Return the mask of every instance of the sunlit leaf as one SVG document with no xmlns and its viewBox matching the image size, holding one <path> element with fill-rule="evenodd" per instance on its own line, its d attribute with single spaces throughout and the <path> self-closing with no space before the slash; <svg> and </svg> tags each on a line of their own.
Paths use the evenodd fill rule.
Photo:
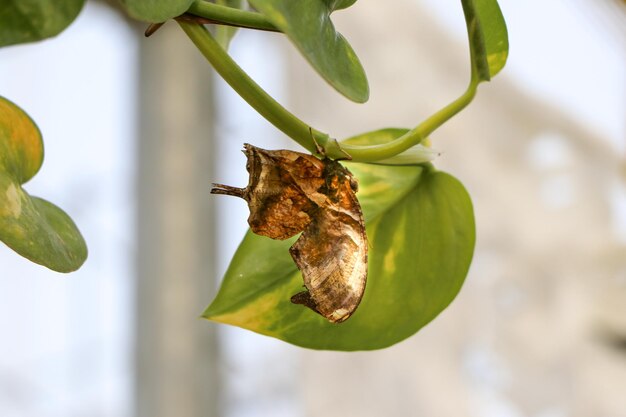
<svg viewBox="0 0 626 417">
<path fill-rule="evenodd" d="M 504 67 L 508 56 L 508 37 L 506 25 L 497 0 L 461 0 L 465 16 L 470 44 L 473 70 L 480 81 L 488 81 Z"/>
<path fill-rule="evenodd" d="M 73 22 L 78 15 L 84 4 L 85 0 L 3 0 L 0 4 L 0 46 L 4 46 L 21 43 L 37 41 L 57 35 Z"/>
<path fill-rule="evenodd" d="M 0 97 L 0 240 L 18 253 L 34 262 L 60 272 L 68 272 L 78 269 L 87 258 L 87 249 L 84 241 L 74 222 L 60 208 L 40 198 L 32 197 L 22 188 L 22 184 L 34 176 L 41 166 L 43 159 L 43 143 L 39 129 L 24 111 L 9 101 Z"/>
<path fill-rule="evenodd" d="M 169 19 L 183 14 L 189 7 L 193 0 L 120 0 L 125 7 L 129 15 L 133 18 L 147 22 L 156 23 L 163 22 Z"/>
<path fill-rule="evenodd" d="M 252 5 L 277 27 L 284 32 L 314 68 L 329 84 L 346 97 L 356 102 L 366 102 L 369 96 L 369 88 L 364 70 L 353 49 L 341 34 L 337 32 L 330 18 L 330 14 L 336 9 L 348 7 L 355 2 L 351 0 L 299 0 L 295 2 L 291 0 L 248 0 Z"/>
<path fill-rule="evenodd" d="M 466 276 L 472 257 L 475 238 L 473 211 L 469 195 L 456 179 L 429 166 L 387 166 L 367 164 L 346 164 L 359 180 L 359 197 L 365 216 L 369 241 L 369 277 L 363 301 L 351 318 L 340 324 L 332 324 L 309 309 L 290 303 L 290 296 L 302 290 L 303 281 L 287 250 L 294 241 L 275 241 L 248 233 L 236 253 L 227 272 L 217 297 L 204 313 L 204 317 L 216 321 L 238 326 L 308 348 L 342 350 L 367 350 L 387 347 L 412 335 L 439 314 L 456 296 Z M 374 144 L 390 138 L 377 138 L 370 135 L 354 141 L 364 145 Z"/>
</svg>

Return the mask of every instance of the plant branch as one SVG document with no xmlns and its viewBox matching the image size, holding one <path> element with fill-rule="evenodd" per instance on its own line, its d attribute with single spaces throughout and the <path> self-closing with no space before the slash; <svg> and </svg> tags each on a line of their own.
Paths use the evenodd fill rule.
<svg viewBox="0 0 626 417">
<path fill-rule="evenodd" d="M 212 23 L 268 31 L 274 31 L 278 32 L 279 30 L 261 14 L 220 5 L 202 0 L 195 0 L 186 12 L 206 19 Z"/>
<path fill-rule="evenodd" d="M 316 142 L 324 147 L 329 140 L 328 134 L 313 129 L 287 110 L 266 92 L 251 78 L 247 75 L 218 43 L 204 26 L 194 23 L 178 20 L 178 23 L 187 35 L 225 81 L 247 102 L 261 115 L 280 130 L 311 152 L 316 152 Z M 335 158 L 335 155 L 328 155 Z"/>
<path fill-rule="evenodd" d="M 313 129 L 286 109 L 266 92 L 251 78 L 246 74 L 217 42 L 204 26 L 179 19 L 178 23 L 192 41 L 215 69 L 234 90 L 260 114 L 281 131 L 311 152 L 316 153 L 318 144 L 322 147 L 328 157 L 335 159 L 345 159 L 347 153 L 354 162 L 373 162 L 390 158 L 403 152 L 416 145 L 469 104 L 475 96 L 479 82 L 473 74 L 467 90 L 457 99 L 402 136 L 385 144 L 366 146 L 361 146 L 339 143 L 326 133 Z"/>
<path fill-rule="evenodd" d="M 390 142 L 381 145 L 363 146 L 358 146 L 341 143 L 338 144 L 344 151 L 352 156 L 353 161 L 360 162 L 373 162 L 390 158 L 403 152 L 412 147 L 417 145 L 439 127 L 458 113 L 472 101 L 476 93 L 478 83 L 473 77 L 466 91 L 458 98 L 431 116 L 419 125 L 402 136 Z"/>
</svg>

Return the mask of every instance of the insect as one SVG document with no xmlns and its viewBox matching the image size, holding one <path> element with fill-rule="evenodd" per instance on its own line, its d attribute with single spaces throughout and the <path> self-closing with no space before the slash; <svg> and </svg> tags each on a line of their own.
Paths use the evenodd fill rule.
<svg viewBox="0 0 626 417">
<path fill-rule="evenodd" d="M 303 232 L 290 249 L 291 256 L 302 273 L 306 290 L 291 297 L 291 302 L 307 306 L 333 323 L 343 322 L 351 316 L 361 301 L 365 288 L 367 276 L 367 240 L 361 207 L 356 197 L 358 183 L 351 173 L 338 162 L 328 158 L 320 159 L 312 155 L 286 150 L 265 150 L 244 143 L 244 153 L 247 158 L 246 168 L 249 173 L 249 185 L 244 189 L 215 183 L 210 193 L 241 197 L 247 202 L 250 210 L 248 222 L 254 233 L 274 239 L 283 240 Z"/>
</svg>

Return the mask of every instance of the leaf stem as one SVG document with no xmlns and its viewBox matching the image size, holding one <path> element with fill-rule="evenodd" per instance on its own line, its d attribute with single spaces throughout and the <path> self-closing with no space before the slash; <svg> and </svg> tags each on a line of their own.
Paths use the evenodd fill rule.
<svg viewBox="0 0 626 417">
<path fill-rule="evenodd" d="M 225 81 L 247 102 L 261 115 L 280 130 L 311 152 L 316 152 L 316 142 L 324 147 L 328 141 L 329 135 L 312 128 L 287 110 L 259 86 L 252 78 L 247 75 L 218 43 L 204 26 L 179 20 L 178 23 L 187 35 Z M 335 155 L 328 155 L 335 158 Z"/>
<path fill-rule="evenodd" d="M 312 153 L 316 153 L 318 144 L 324 149 L 326 156 L 335 159 L 345 159 L 347 153 L 354 162 L 373 162 L 393 157 L 418 144 L 440 126 L 467 106 L 474 98 L 479 81 L 473 74 L 468 88 L 460 97 L 437 112 L 416 127 L 397 139 L 384 144 L 368 146 L 360 146 L 340 143 L 330 138 L 328 134 L 312 128 L 286 109 L 259 86 L 252 78 L 247 75 L 218 43 L 203 25 L 178 19 L 178 23 L 188 36 L 214 68 L 233 89 L 261 115 L 280 130 Z"/>
<path fill-rule="evenodd" d="M 269 31 L 280 31 L 274 25 L 265 18 L 262 14 L 220 5 L 202 0 L 195 0 L 187 11 L 188 13 L 208 19 L 213 23 L 246 28 Z"/>
<path fill-rule="evenodd" d="M 338 144 L 343 150 L 351 156 L 353 161 L 358 162 L 373 162 L 393 157 L 418 144 L 427 137 L 439 127 L 458 113 L 472 101 L 476 93 L 478 83 L 473 76 L 467 89 L 461 96 L 431 116 L 419 125 L 402 136 L 390 142 L 381 145 L 363 146 L 358 146 L 341 143 Z"/>
</svg>

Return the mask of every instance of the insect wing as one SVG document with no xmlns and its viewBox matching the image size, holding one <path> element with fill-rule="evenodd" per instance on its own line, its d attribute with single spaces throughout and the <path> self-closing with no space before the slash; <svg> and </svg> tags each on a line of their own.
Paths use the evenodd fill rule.
<svg viewBox="0 0 626 417">
<path fill-rule="evenodd" d="M 367 275 L 367 241 L 362 218 L 358 221 L 348 214 L 338 211 L 325 210 L 320 212 L 290 249 L 291 254 L 302 274 L 307 291 L 292 296 L 292 302 L 306 305 L 332 322 L 339 323 L 349 318 L 358 306 L 364 293 Z"/>
<path fill-rule="evenodd" d="M 312 156 L 286 150 L 268 151 L 246 144 L 245 151 L 248 158 L 247 167 L 250 174 L 250 178 L 245 197 L 249 204 L 250 212 L 248 222 L 255 233 L 275 239 L 286 239 L 304 230 L 311 220 L 309 213 L 313 210 L 315 203 L 311 200 L 309 193 L 315 192 L 323 183 L 322 175 L 324 166 L 320 160 Z"/>
</svg>

